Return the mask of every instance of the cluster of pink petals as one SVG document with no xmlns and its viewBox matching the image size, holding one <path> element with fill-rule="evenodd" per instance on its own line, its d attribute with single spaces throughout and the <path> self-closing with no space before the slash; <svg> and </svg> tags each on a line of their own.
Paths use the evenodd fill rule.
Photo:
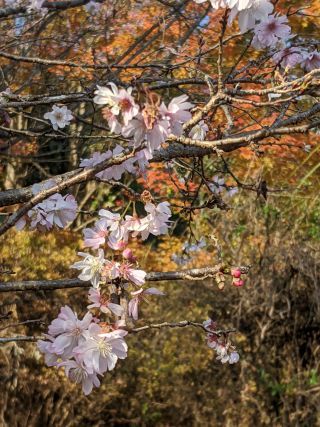
<svg viewBox="0 0 320 427">
<path fill-rule="evenodd" d="M 254 37 L 252 43 L 254 47 L 259 48 L 271 48 L 275 47 L 280 43 L 288 41 L 291 37 L 291 28 L 287 24 L 288 20 L 286 16 L 269 15 L 266 19 L 259 23 L 254 29 Z"/>
<path fill-rule="evenodd" d="M 207 343 L 208 347 L 215 350 L 217 354 L 217 360 L 220 360 L 222 364 L 229 362 L 229 364 L 234 364 L 238 362 L 240 358 L 238 352 L 235 351 L 235 347 L 232 346 L 224 336 L 219 336 L 213 331 L 217 331 L 217 325 L 211 318 L 203 322 L 203 326 L 205 327 L 208 332 L 207 337 Z"/>
<path fill-rule="evenodd" d="M 101 279 L 106 280 L 123 279 L 139 286 L 143 285 L 145 281 L 146 272 L 138 269 L 134 269 L 131 264 L 124 262 L 122 263 L 114 261 L 110 261 L 104 258 L 104 253 L 102 249 L 99 249 L 97 258 L 90 254 L 79 252 L 78 255 L 82 256 L 84 259 L 73 264 L 70 268 L 81 270 L 81 272 L 78 278 L 84 281 L 90 281 L 94 289 L 98 289 Z M 97 294 L 95 294 L 95 301 L 91 301 L 97 304 Z M 113 313 L 115 308 L 113 308 Z M 110 306 L 108 306 L 109 310 Z"/>
<path fill-rule="evenodd" d="M 131 292 L 131 295 L 134 297 L 129 301 L 128 308 L 128 315 L 131 316 L 134 320 L 138 320 L 138 309 L 140 302 L 144 299 L 144 295 L 160 295 L 162 296 L 166 294 L 164 293 L 158 289 L 153 287 L 146 289 L 145 290 L 141 289 Z"/>
<path fill-rule="evenodd" d="M 259 22 L 264 21 L 273 10 L 273 4 L 268 0 L 226 0 L 229 8 L 231 8 L 231 11 L 229 15 L 229 24 L 232 23 L 236 16 L 238 16 L 238 22 L 241 33 L 244 33 L 249 30 L 254 28 L 258 20 Z"/>
<path fill-rule="evenodd" d="M 229 22 L 229 26 L 238 15 L 238 21 L 241 33 L 247 32 L 246 31 L 254 28 L 257 21 L 261 21 L 267 18 L 268 15 L 272 13 L 273 9 L 272 3 L 268 0 L 210 0 L 212 6 L 215 10 L 226 7 L 230 9 L 228 24 Z M 197 3 L 202 3 L 208 0 L 193 0 Z"/>
<path fill-rule="evenodd" d="M 94 102 L 99 105 L 106 105 L 103 114 L 107 121 L 110 128 L 111 132 L 118 134 L 122 133 L 124 137 L 133 139 L 132 144 L 136 147 L 140 146 L 145 143 L 150 155 L 145 155 L 148 161 L 154 150 L 157 150 L 171 133 L 178 136 L 182 135 L 182 125 L 191 118 L 191 114 L 189 110 L 194 106 L 187 101 L 188 96 L 184 95 L 172 99 L 167 107 L 163 102 L 158 105 L 145 104 L 143 110 L 138 106 L 132 96 L 132 88 L 124 89 L 119 89 L 113 82 L 109 83 L 110 88 L 98 86 L 98 88 L 95 92 Z"/>
<path fill-rule="evenodd" d="M 131 94 L 133 89 L 130 87 L 126 90 L 122 88 L 118 90 L 118 87 L 113 83 L 111 82 L 107 84 L 112 88 L 97 86 L 98 88 L 95 92 L 94 102 L 99 105 L 107 105 L 115 119 L 121 115 L 124 125 L 126 125 L 139 113 L 139 108 Z"/>
<path fill-rule="evenodd" d="M 315 50 L 313 51 L 308 53 L 308 52 L 305 53 L 302 61 L 300 65 L 303 68 L 308 72 L 309 72 L 315 69 L 319 69 L 320 67 L 320 52 L 319 52 Z"/>
<path fill-rule="evenodd" d="M 89 289 L 89 291 L 88 295 L 89 301 L 93 303 L 87 306 L 88 309 L 97 308 L 103 313 L 111 315 L 109 314 L 113 313 L 117 316 L 121 316 L 123 313 L 123 308 L 118 304 L 113 303 L 102 295 L 99 288 L 95 288 L 93 287 Z"/>
<path fill-rule="evenodd" d="M 136 238 L 139 234 L 143 240 L 146 240 L 150 234 L 157 236 L 163 234 L 167 234 L 170 224 L 171 211 L 169 202 L 162 202 L 157 205 L 152 203 L 148 203 L 144 206 L 147 213 L 146 217 L 140 218 L 127 215 L 123 219 L 119 213 L 113 213 L 102 208 L 99 212 L 101 219 L 96 222 L 93 228 L 86 228 L 83 230 L 84 236 L 84 246 L 96 249 L 107 241 L 108 246 L 112 249 L 117 250 L 123 250 L 128 242 L 130 232 Z"/>
<path fill-rule="evenodd" d="M 76 218 L 78 205 L 73 195 L 67 195 L 63 196 L 58 193 L 56 193 L 34 207 L 23 217 L 16 223 L 16 228 L 21 231 L 28 223 L 31 229 L 37 229 L 40 231 L 46 231 L 51 229 L 55 225 L 60 228 L 64 228 L 65 227 Z"/>
<path fill-rule="evenodd" d="M 320 53 L 316 50 L 309 52 L 303 49 L 296 47 L 287 47 L 274 54 L 272 58 L 273 62 L 280 65 L 284 68 L 292 68 L 298 65 L 303 69 L 308 72 L 320 68 Z"/>
<path fill-rule="evenodd" d="M 292 47 L 288 47 L 281 50 L 275 54 L 273 55 L 272 59 L 275 64 L 279 64 L 284 68 L 292 68 L 296 66 L 297 65 L 302 63 L 304 59 L 305 51 L 301 50 L 300 48 Z"/>
<path fill-rule="evenodd" d="M 127 160 L 120 164 L 111 166 L 100 172 L 96 174 L 97 178 L 104 181 L 113 180 L 120 180 L 124 172 L 134 173 L 137 171 L 133 163 L 139 159 L 133 158 Z M 123 154 L 124 148 L 117 144 L 113 151 L 109 150 L 104 153 L 96 152 L 95 151 L 89 159 L 82 159 L 80 166 L 84 168 L 89 168 L 93 167 L 102 162 L 108 159 L 111 159 L 120 155 Z"/>
<path fill-rule="evenodd" d="M 190 109 L 194 106 L 189 102 L 187 102 L 188 96 L 184 95 L 172 99 L 167 107 L 163 102 L 158 107 L 154 106 L 152 113 L 152 118 L 148 113 L 147 108 L 143 113 L 140 113 L 123 128 L 122 133 L 125 138 L 133 138 L 134 147 L 138 147 L 142 144 L 145 143 L 150 153 L 151 154 L 161 146 L 169 135 L 173 134 L 180 137 L 182 133 L 182 125 L 191 118 Z"/>
<path fill-rule="evenodd" d="M 64 306 L 61 310 L 57 318 L 53 320 L 49 327 L 48 335 L 45 335 L 46 340 L 38 340 L 38 349 L 45 355 L 45 360 L 48 366 L 64 367 L 66 375 L 71 381 L 81 384 L 84 394 L 89 394 L 92 390 L 94 386 L 97 387 L 101 384 L 98 376 L 109 370 L 114 369 L 118 358 L 123 359 L 127 357 L 127 345 L 123 339 L 127 332 L 123 330 L 115 330 L 107 333 L 97 324 L 93 320 L 91 313 L 87 313 L 82 320 L 79 320 L 76 314 L 68 306 Z"/>
<path fill-rule="evenodd" d="M 78 252 L 78 256 L 79 255 L 84 258 L 82 261 L 78 261 L 69 267 L 74 269 L 81 270 L 81 272 L 78 278 L 83 281 L 90 281 L 94 288 L 98 288 L 104 266 L 105 265 L 104 252 L 102 249 L 99 249 L 97 257 L 86 253 Z"/>
</svg>

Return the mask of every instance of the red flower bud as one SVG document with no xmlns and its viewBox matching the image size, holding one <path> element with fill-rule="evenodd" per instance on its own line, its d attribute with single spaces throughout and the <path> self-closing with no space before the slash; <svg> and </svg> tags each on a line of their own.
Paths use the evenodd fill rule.
<svg viewBox="0 0 320 427">
<path fill-rule="evenodd" d="M 240 287 L 244 285 L 244 281 L 240 279 L 235 279 L 237 280 L 233 280 L 232 284 L 237 287 Z"/>
<path fill-rule="evenodd" d="M 240 278 L 241 276 L 241 270 L 238 268 L 235 269 L 231 271 L 233 272 L 231 273 L 234 278 Z"/>
</svg>

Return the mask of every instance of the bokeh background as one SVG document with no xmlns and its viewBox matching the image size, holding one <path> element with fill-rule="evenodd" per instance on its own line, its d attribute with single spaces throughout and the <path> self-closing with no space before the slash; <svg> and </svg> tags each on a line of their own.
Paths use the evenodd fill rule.
<svg viewBox="0 0 320 427">
<path fill-rule="evenodd" d="M 80 388 L 67 380 L 62 370 L 47 368 L 34 343 L 11 343 L 0 346 L 0 426 L 201 426 L 320 426 L 320 356 L 320 218 L 319 187 L 320 175 L 319 136 L 314 134 L 285 137 L 281 147 L 264 147 L 257 152 L 244 148 L 224 156 L 225 161 L 213 157 L 204 159 L 206 169 L 211 176 L 224 176 L 227 184 L 235 185 L 235 181 L 227 172 L 225 163 L 244 186 L 228 202 L 231 210 L 208 209 L 193 216 L 194 231 L 198 239 L 213 235 L 218 239 L 224 263 L 252 266 L 244 287 L 239 289 L 228 284 L 221 292 L 212 278 L 203 282 L 168 282 L 158 285 L 168 295 L 143 306 L 141 319 L 136 323 L 188 320 L 203 322 L 211 313 L 222 328 L 237 328 L 233 338 L 241 356 L 240 363 L 231 366 L 221 365 L 207 346 L 204 334 L 191 328 L 148 331 L 128 337 L 129 352 L 126 360 L 119 362 L 115 370 L 105 375 L 101 387 L 85 398 Z M 101 15 L 90 16 L 80 8 L 57 14 L 40 30 L 37 25 L 25 32 L 29 17 L 23 21 L 4 20 L 0 32 L 4 40 L 11 37 L 10 46 L 17 47 L 22 37 L 28 47 L 24 55 L 93 62 L 95 58 L 110 60 L 120 55 L 153 23 L 168 12 L 165 2 L 113 1 Z M 4 281 L 75 277 L 69 266 L 78 259 L 76 252 L 83 249 L 81 229 L 95 219 L 80 214 L 78 219 L 66 230 L 46 233 L 9 231 L 0 241 L 0 262 L 16 274 L 3 277 Z M 104 142 L 91 144 L 81 139 L 30 138 L 16 141 L 10 152 L 1 151 L 1 190 L 21 187 L 74 168 L 82 157 L 94 150 L 105 148 Z M 70 304 L 80 315 L 86 311 L 87 293 L 85 289 L 0 294 L 0 336 L 42 334 L 63 304 Z M 1 58 L 1 67 L 6 78 L 1 84 L 23 94 L 78 92 L 102 79 L 103 75 L 88 70 L 13 62 Z M 215 249 L 208 246 L 192 253 L 181 266 L 175 262 L 183 253 L 183 246 L 189 237 L 188 218 L 181 214 L 176 216 L 170 235 L 142 243 L 134 240 L 133 247 L 145 271 L 165 271 L 214 265 L 219 260 Z M 173 174 L 162 165 L 153 165 L 146 179 L 125 179 L 137 192 L 147 188 L 159 200 L 181 200 L 185 170 L 177 168 Z M 95 183 L 73 189 L 82 210 L 96 211 L 100 208 L 127 206 L 127 199 L 118 189 Z M 186 24 L 181 18 L 164 30 L 165 18 L 160 35 L 143 48 L 141 59 L 162 61 L 169 48 L 173 49 Z M 320 1 L 308 1 L 308 14 L 289 18 L 294 32 L 303 35 L 305 45 L 314 44 L 319 31 Z M 200 30 L 187 39 L 184 54 L 195 53 L 201 39 L 211 46 L 217 38 L 216 24 L 220 16 L 210 13 Z M 101 129 L 93 128 L 89 116 L 92 106 L 74 104 L 73 109 L 83 119 L 73 124 L 74 130 L 88 135 L 104 132 L 104 117 L 98 116 Z M 47 106 L 36 106 L 26 112 L 12 111 L 9 119 L 21 128 L 36 129 L 41 125 L 33 117 L 43 117 Z M 231 67 L 233 56 L 244 42 L 236 38 L 228 44 L 225 67 Z M 266 199 L 249 188 L 262 178 L 272 190 Z M 278 11 L 307 6 L 304 1 L 278 1 Z M 208 72 L 214 73 L 216 58 L 214 53 L 201 66 Z M 137 70 L 120 70 L 120 77 L 129 81 Z M 28 319 L 42 319 L 37 324 L 9 326 Z M 203 9 L 192 2 L 186 6 L 190 14 Z M 188 71 L 174 70 L 174 78 L 183 78 Z M 190 90 L 195 99 L 205 96 L 194 88 Z M 164 97 L 177 95 L 174 89 L 161 92 Z M 143 74 L 147 82 L 156 76 L 153 72 Z M 207 195 L 199 194 L 204 203 Z"/>
</svg>

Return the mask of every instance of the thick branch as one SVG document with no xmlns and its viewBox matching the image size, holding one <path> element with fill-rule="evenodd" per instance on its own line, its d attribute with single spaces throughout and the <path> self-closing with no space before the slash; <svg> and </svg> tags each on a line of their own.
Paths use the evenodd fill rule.
<svg viewBox="0 0 320 427">
<path fill-rule="evenodd" d="M 77 278 L 75 279 L 47 280 L 27 281 L 0 282 L 0 292 L 25 291 L 52 290 L 58 289 L 79 288 L 77 287 L 87 288 L 91 286 L 90 282 L 81 281 L 81 280 Z M 146 280 L 147 282 L 184 280 L 186 281 L 203 280 L 209 277 L 214 277 L 218 272 L 222 272 L 226 274 L 230 274 L 230 270 L 225 266 L 218 264 L 217 266 L 195 269 L 190 269 L 178 271 L 164 272 L 151 272 L 147 273 Z M 243 273 L 247 273 L 250 268 L 245 266 L 240 268 Z"/>
</svg>

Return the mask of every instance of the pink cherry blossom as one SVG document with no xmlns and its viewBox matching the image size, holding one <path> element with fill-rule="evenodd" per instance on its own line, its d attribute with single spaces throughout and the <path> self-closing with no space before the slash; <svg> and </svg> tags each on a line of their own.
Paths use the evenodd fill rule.
<svg viewBox="0 0 320 427">
<path fill-rule="evenodd" d="M 122 237 L 119 241 L 116 235 L 112 234 L 111 234 L 108 239 L 107 243 L 110 248 L 116 251 L 123 250 L 126 246 L 128 242 L 123 238 L 126 236 L 122 236 Z"/>
<path fill-rule="evenodd" d="M 103 331 L 99 325 L 92 323 L 89 327 L 88 331 L 86 332 L 85 339 L 79 346 L 74 349 L 74 352 L 78 360 L 82 361 L 86 369 L 92 370 L 97 373 L 101 374 L 107 371 L 114 369 L 118 359 L 125 359 L 127 356 L 127 351 L 128 347 L 123 338 L 128 332 L 120 329 L 107 333 L 103 333 Z"/>
<path fill-rule="evenodd" d="M 117 117 L 121 112 L 124 124 L 127 125 L 130 120 L 138 114 L 139 110 L 139 106 L 135 103 L 134 98 L 131 96 L 132 90 L 131 86 L 127 90 L 123 89 L 118 89 L 114 83 L 110 82 L 109 84 L 111 88 L 96 86 L 99 88 L 95 92 L 94 102 L 101 105 L 108 105 L 112 113 Z"/>
<path fill-rule="evenodd" d="M 113 113 L 110 108 L 106 107 L 102 110 L 103 117 L 107 120 L 107 122 L 111 133 L 117 134 L 121 134 L 122 126 L 122 125 L 118 120 L 118 116 L 114 114 Z"/>
<path fill-rule="evenodd" d="M 130 264 L 126 263 L 122 263 L 120 267 L 120 274 L 124 279 L 129 281 L 133 283 L 138 286 L 142 286 L 145 282 L 146 272 L 142 270 L 137 269 L 133 269 Z"/>
<path fill-rule="evenodd" d="M 114 240 L 118 241 L 123 240 L 127 240 L 127 232 L 123 224 L 122 218 L 120 214 L 116 213 L 112 213 L 112 212 L 104 209 L 100 209 L 102 210 L 99 210 L 99 216 L 103 218 L 105 220 L 106 224 L 109 229 L 110 233 L 110 237 L 113 236 Z"/>
<path fill-rule="evenodd" d="M 100 386 L 100 381 L 98 377 L 96 372 L 91 368 L 85 367 L 82 362 L 75 360 L 69 360 L 62 362 L 58 365 L 65 367 L 65 372 L 67 377 L 73 382 L 82 385 L 82 389 L 85 395 L 90 394 L 93 388 L 93 386 L 98 387 Z"/>
<path fill-rule="evenodd" d="M 118 304 L 112 303 L 109 299 L 105 297 L 101 294 L 100 289 L 95 288 L 91 288 L 89 289 L 89 293 L 88 295 L 89 301 L 93 303 L 87 306 L 88 309 L 95 308 L 99 308 L 100 311 L 107 314 L 113 313 L 117 316 L 121 316 L 123 312 L 123 308 Z"/>
<path fill-rule="evenodd" d="M 148 112 L 144 116 L 140 113 L 124 127 L 122 131 L 122 135 L 127 138 L 133 137 L 135 147 L 138 147 L 145 141 L 149 152 L 152 153 L 159 148 L 165 141 L 170 132 L 169 129 L 170 125 L 167 119 L 163 118 L 159 109 L 157 117 L 148 119 Z"/>
<path fill-rule="evenodd" d="M 201 141 L 205 140 L 206 135 L 209 129 L 205 122 L 202 120 L 196 125 L 192 128 L 188 136 L 194 140 L 201 140 Z"/>
<path fill-rule="evenodd" d="M 105 243 L 106 236 L 108 235 L 108 225 L 106 219 L 102 219 L 97 221 L 96 222 L 93 228 L 86 228 L 83 230 L 84 238 L 84 246 L 86 247 L 90 247 L 93 249 L 97 249 L 102 245 Z"/>
<path fill-rule="evenodd" d="M 46 341 L 44 340 L 38 340 L 37 345 L 38 348 L 40 352 L 44 353 L 45 358 L 45 362 L 49 367 L 57 365 L 58 361 L 61 356 L 60 356 L 56 354 L 54 349 L 53 348 L 53 342 L 55 338 L 47 334 L 45 334 Z"/>
<path fill-rule="evenodd" d="M 137 260 L 137 259 L 133 254 L 132 250 L 130 248 L 126 248 L 122 253 L 123 258 L 127 260 L 131 263 L 135 263 Z"/>
<path fill-rule="evenodd" d="M 82 159 L 79 166 L 82 167 L 86 168 L 90 168 L 95 166 L 100 163 L 112 157 L 112 152 L 113 151 L 109 150 L 104 153 L 96 152 L 95 151 L 89 159 Z"/>
<path fill-rule="evenodd" d="M 52 344 L 51 348 L 57 355 L 61 355 L 61 357 L 66 358 L 70 357 L 75 346 L 77 346 L 84 338 L 84 333 L 92 322 L 92 316 L 89 312 L 84 316 L 83 320 L 79 320 L 76 313 L 73 312 L 70 307 L 66 306 L 62 308 L 58 318 L 54 319 L 50 325 L 48 331 L 50 336 L 56 336 Z"/>
<path fill-rule="evenodd" d="M 238 22 L 241 33 L 244 33 L 249 30 L 255 27 L 257 21 L 262 21 L 267 19 L 268 15 L 272 13 L 273 9 L 272 3 L 268 0 L 231 0 L 227 1 L 229 8 L 231 5 L 231 11 L 229 15 L 229 23 L 230 25 L 238 14 Z"/>
<path fill-rule="evenodd" d="M 163 292 L 156 288 L 151 287 L 145 290 L 141 289 L 138 290 L 130 293 L 134 296 L 129 302 L 128 307 L 128 313 L 134 320 L 138 320 L 138 309 L 139 303 L 143 300 L 143 296 L 146 295 L 161 295 L 161 296 L 165 295 Z"/>
<path fill-rule="evenodd" d="M 320 68 L 320 52 L 319 52 L 315 50 L 312 52 L 304 54 L 304 57 L 300 65 L 303 68 L 308 72 L 313 71 L 311 70 Z"/>
<path fill-rule="evenodd" d="M 37 229 L 40 231 L 46 231 L 51 229 L 55 225 L 61 228 L 65 227 L 76 218 L 78 205 L 73 195 L 67 195 L 63 196 L 58 193 L 56 193 L 35 206 L 35 207 L 28 211 L 27 215 L 20 219 L 16 225 L 16 228 L 20 230 L 28 223 L 31 229 Z"/>
<path fill-rule="evenodd" d="M 90 281 L 92 283 L 93 287 L 98 288 L 101 277 L 101 274 L 106 261 L 104 258 L 104 251 L 101 249 L 99 249 L 97 258 L 90 254 L 79 252 L 77 254 L 85 259 L 77 262 L 69 267 L 75 269 L 82 270 L 81 274 L 78 276 L 80 280 L 86 281 Z"/>
<path fill-rule="evenodd" d="M 105 260 L 105 266 L 102 274 L 104 278 L 112 280 L 119 278 L 121 276 L 120 267 L 120 263 L 115 261 L 113 261 Z"/>
<path fill-rule="evenodd" d="M 167 119 L 169 123 L 169 132 L 177 136 L 182 135 L 183 130 L 182 125 L 189 120 L 192 116 L 189 110 L 195 106 L 187 101 L 188 97 L 187 95 L 181 95 L 183 96 L 176 97 L 172 99 L 167 108 L 163 102 L 160 107 L 161 111 L 163 117 Z"/>
<path fill-rule="evenodd" d="M 60 107 L 56 105 L 53 105 L 52 110 L 51 112 L 48 112 L 44 114 L 44 118 L 50 121 L 54 130 L 58 130 L 58 128 L 63 128 L 68 125 L 70 124 L 70 122 L 73 118 L 71 111 L 65 106 Z"/>
<path fill-rule="evenodd" d="M 273 55 L 272 59 L 275 64 L 279 64 L 284 68 L 290 68 L 294 67 L 302 62 L 304 57 L 305 51 L 299 48 L 293 47 L 288 47 L 290 48 L 285 48 L 274 55 Z"/>
<path fill-rule="evenodd" d="M 291 28 L 287 24 L 288 20 L 286 16 L 282 16 L 270 15 L 254 28 L 254 32 L 255 34 L 252 42 L 254 47 L 259 48 L 275 47 L 279 43 L 287 41 L 291 37 Z"/>
<path fill-rule="evenodd" d="M 136 170 L 134 164 L 137 159 L 133 158 L 125 161 L 120 164 L 111 166 L 96 174 L 99 179 L 106 181 L 114 179 L 115 180 L 120 180 L 124 172 L 135 173 Z M 104 161 L 118 156 L 123 153 L 124 149 L 120 145 L 116 145 L 116 146 L 112 151 L 110 150 L 104 153 L 94 152 L 91 157 L 87 159 L 82 159 L 80 163 L 80 167 L 90 168 Z"/>
<path fill-rule="evenodd" d="M 146 217 L 141 220 L 141 223 L 137 230 L 140 233 L 143 240 L 147 239 L 150 233 L 157 236 L 158 235 L 165 234 L 168 232 L 169 224 L 169 219 L 171 215 L 170 204 L 167 202 L 163 202 L 156 205 L 152 203 L 147 203 L 145 206 L 145 210 L 149 213 Z"/>
</svg>

